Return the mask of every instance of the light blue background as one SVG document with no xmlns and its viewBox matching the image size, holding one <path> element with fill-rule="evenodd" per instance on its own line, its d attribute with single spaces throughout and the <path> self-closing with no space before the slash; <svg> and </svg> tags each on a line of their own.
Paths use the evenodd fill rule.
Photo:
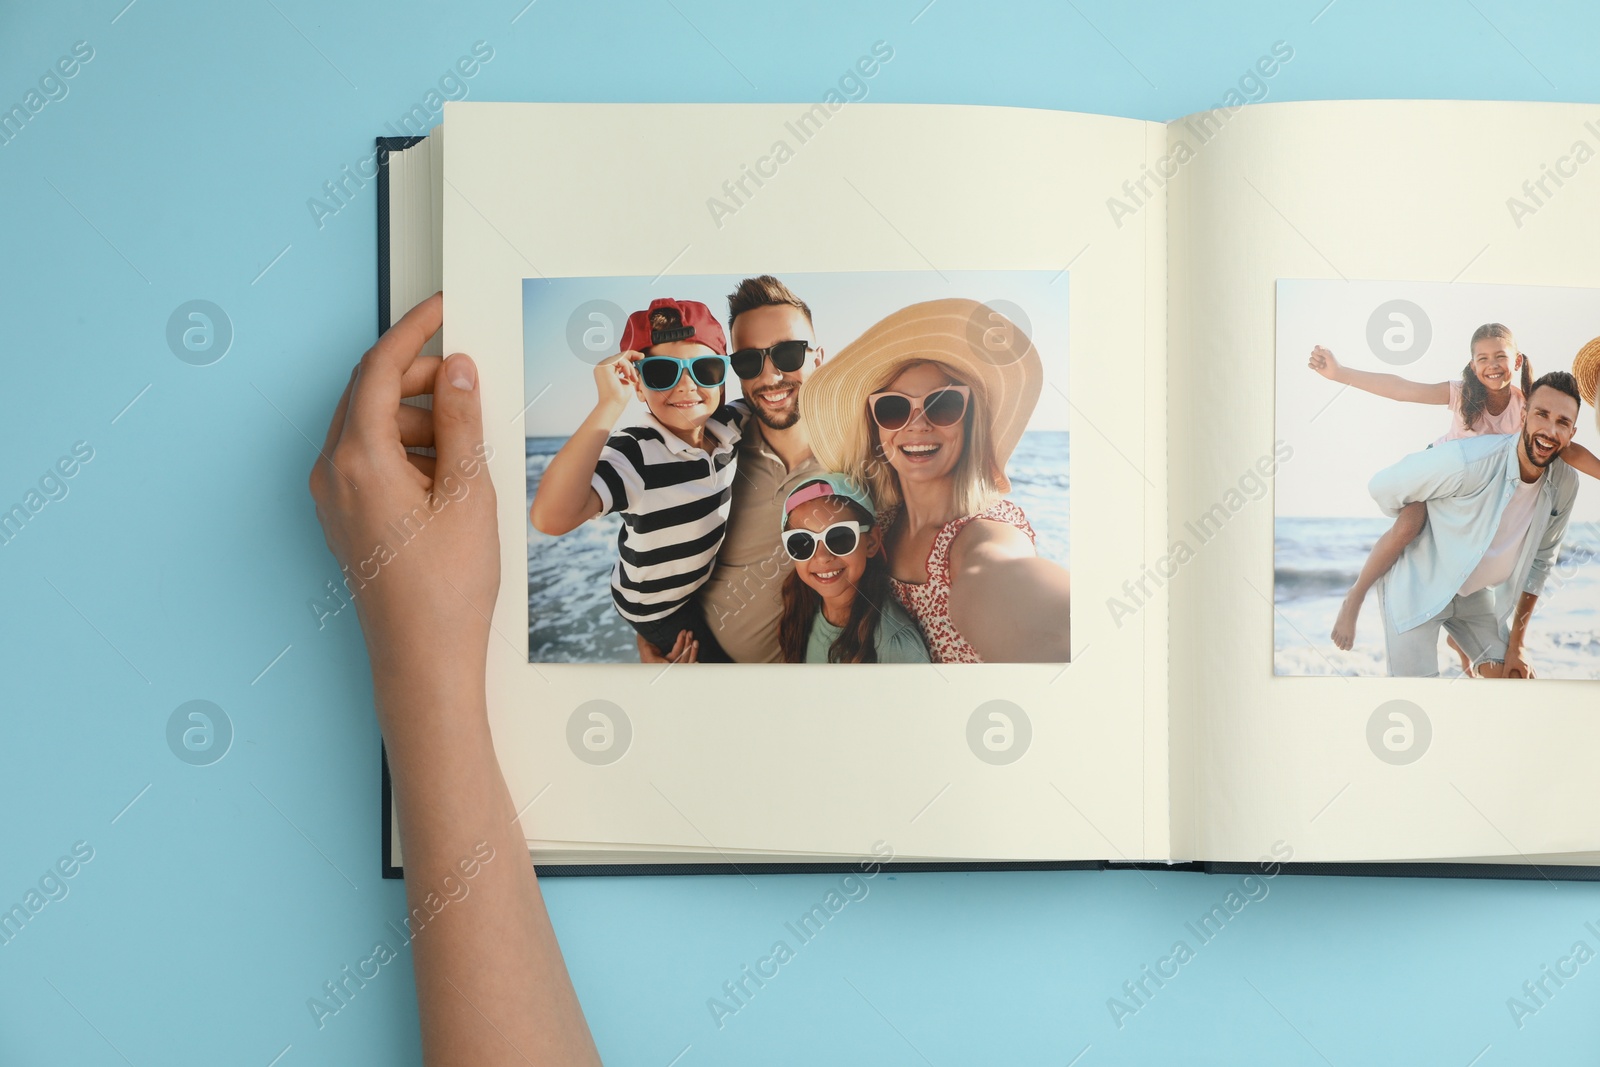
<svg viewBox="0 0 1600 1067">
<path fill-rule="evenodd" d="M 0 955 L 0 1064 L 343 1064 L 418 1060 L 409 959 L 388 968 L 319 1033 L 304 1002 L 403 914 L 401 885 L 379 881 L 377 740 L 360 637 L 348 610 L 319 632 L 305 602 L 335 576 L 304 487 L 314 448 L 351 363 L 374 337 L 374 188 L 318 229 L 305 204 L 480 38 L 496 55 L 470 83 L 472 99 L 813 101 L 876 39 L 891 41 L 896 56 L 871 83 L 871 100 L 1014 104 L 1167 119 L 1214 103 L 1278 39 L 1296 55 L 1270 83 L 1269 99 L 1408 96 L 1596 100 L 1594 7 L 1487 0 L 1416 3 L 1338 2 L 995 5 L 968 0 L 815 6 L 652 0 L 614 10 L 562 0 L 473 4 L 182 3 L 106 1 L 0 8 L 0 100 L 9 106 L 76 40 L 90 40 L 97 56 L 0 154 L 0 309 L 7 327 L 0 499 L 7 507 L 79 439 L 96 456 L 0 555 L 3 588 L 0 903 L 10 904 L 78 839 L 96 856 Z M 1185 873 L 884 875 L 719 1033 L 704 1003 L 827 889 L 829 877 L 548 880 L 550 908 L 600 1047 L 611 1064 L 888 1063 L 1444 1063 L 1572 1062 L 1592 1056 L 1600 1031 L 1600 964 L 1590 964 L 1518 1031 L 1505 1001 L 1567 950 L 1600 915 L 1600 887 L 1568 884 L 1280 878 L 1119 1033 L 1105 1003 L 1234 882 Z M 238 731 L 226 759 L 201 769 L 177 761 L 164 742 L 167 715 L 194 697 L 222 704 Z M 194 297 L 222 304 L 237 329 L 231 352 L 208 368 L 177 361 L 163 339 L 168 314 Z M 1459 145 L 1461 167 L 1494 145 Z"/>
</svg>

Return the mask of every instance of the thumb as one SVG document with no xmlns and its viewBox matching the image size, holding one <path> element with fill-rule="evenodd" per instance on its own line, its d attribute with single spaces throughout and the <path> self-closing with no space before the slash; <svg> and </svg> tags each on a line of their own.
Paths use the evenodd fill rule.
<svg viewBox="0 0 1600 1067">
<path fill-rule="evenodd" d="M 484 435 L 477 367 L 467 355 L 458 352 L 441 363 L 436 373 L 433 392 L 434 444 L 437 456 L 435 477 L 472 478 L 482 469 Z"/>
</svg>

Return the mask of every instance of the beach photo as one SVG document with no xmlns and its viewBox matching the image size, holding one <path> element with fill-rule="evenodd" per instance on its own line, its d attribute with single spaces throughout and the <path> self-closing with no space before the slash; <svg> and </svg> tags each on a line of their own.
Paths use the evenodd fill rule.
<svg viewBox="0 0 1600 1067">
<path fill-rule="evenodd" d="M 535 663 L 920 663 L 1067 662 L 1070 657 L 1068 273 L 1056 271 L 927 271 L 524 279 L 523 292 L 529 659 Z"/>
<path fill-rule="evenodd" d="M 1276 475 L 1274 491 L 1274 674 L 1292 676 L 1323 675 L 1497 679 L 1600 679 L 1600 450 L 1595 403 L 1600 364 L 1600 291 L 1576 288 L 1469 284 L 1280 280 L 1277 288 L 1276 437 L 1293 451 Z"/>
</svg>

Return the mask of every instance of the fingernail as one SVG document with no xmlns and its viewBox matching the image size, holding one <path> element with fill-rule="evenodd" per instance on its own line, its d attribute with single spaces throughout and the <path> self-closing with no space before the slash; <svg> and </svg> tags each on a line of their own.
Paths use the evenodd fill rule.
<svg viewBox="0 0 1600 1067">
<path fill-rule="evenodd" d="M 448 376 L 451 383 L 454 387 L 463 391 L 470 391 L 475 387 L 476 381 L 475 367 L 470 358 L 462 354 L 457 354 L 450 357 L 448 361 Z"/>
</svg>

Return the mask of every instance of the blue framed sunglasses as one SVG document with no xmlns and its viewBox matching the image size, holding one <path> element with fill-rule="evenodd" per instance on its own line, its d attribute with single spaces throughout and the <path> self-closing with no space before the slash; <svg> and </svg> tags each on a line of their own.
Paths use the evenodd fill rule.
<svg viewBox="0 0 1600 1067">
<path fill-rule="evenodd" d="M 652 391 L 667 391 L 676 387 L 684 373 L 688 373 L 695 384 L 702 388 L 715 388 L 724 384 L 728 375 L 730 362 L 727 356 L 708 355 L 683 358 L 660 355 L 648 355 L 635 364 L 643 385 Z"/>
</svg>

